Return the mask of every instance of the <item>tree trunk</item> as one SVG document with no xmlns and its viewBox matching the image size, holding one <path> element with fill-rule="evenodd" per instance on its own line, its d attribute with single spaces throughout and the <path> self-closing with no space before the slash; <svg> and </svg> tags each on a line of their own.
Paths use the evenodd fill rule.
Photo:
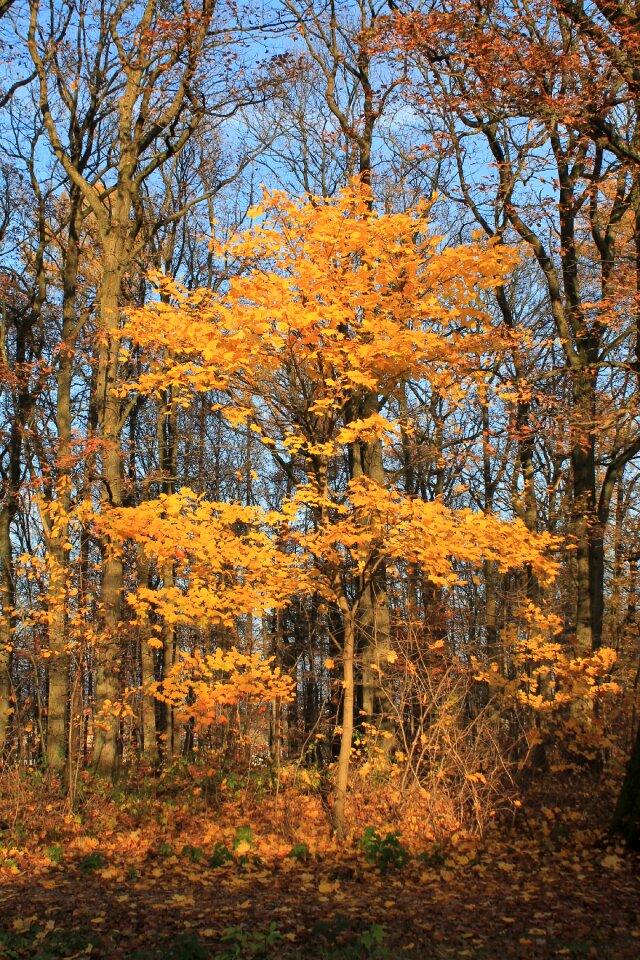
<svg viewBox="0 0 640 960">
<path fill-rule="evenodd" d="M 156 763 L 158 759 L 158 748 L 156 722 L 156 699 L 150 691 L 150 687 L 155 681 L 155 660 L 153 647 L 149 643 L 151 636 L 149 629 L 142 629 L 140 640 L 140 665 L 142 690 L 141 701 L 141 713 L 140 724 L 142 739 L 142 751 L 147 760 L 151 763 Z M 150 576 L 150 563 L 140 554 L 138 560 L 138 583 L 148 588 Z"/>
<path fill-rule="evenodd" d="M 344 617 L 343 670 L 343 693 L 342 730 L 337 767 L 336 790 L 333 811 L 333 823 L 335 832 L 338 837 L 343 837 L 346 829 L 345 811 L 353 736 L 355 695 L 354 680 L 355 633 L 352 612 L 347 609 L 345 600 L 341 604 Z"/>
<path fill-rule="evenodd" d="M 48 535 L 48 547 L 53 563 L 50 588 L 51 618 L 49 632 L 49 672 L 47 718 L 47 767 L 54 772 L 61 772 L 65 767 L 67 742 L 66 729 L 68 708 L 70 655 L 68 647 L 67 624 L 68 595 L 67 582 L 69 551 L 69 515 L 71 506 L 72 434 L 71 392 L 73 372 L 73 360 L 77 335 L 76 294 L 79 260 L 79 245 L 77 227 L 79 219 L 80 201 L 74 189 L 68 235 L 62 271 L 63 300 L 62 311 L 62 348 L 59 352 L 57 380 L 56 413 L 57 444 L 56 459 L 56 504 L 58 508 L 56 519 Z"/>
<path fill-rule="evenodd" d="M 10 672 L 14 622 L 15 590 L 11 525 L 20 507 L 20 494 L 22 483 L 24 427 L 28 421 L 36 398 L 30 391 L 29 378 L 24 379 L 24 366 L 28 359 L 27 343 L 31 328 L 39 317 L 46 290 L 42 266 L 44 246 L 41 241 L 35 257 L 37 282 L 33 297 L 31 312 L 14 316 L 15 337 L 14 368 L 18 375 L 14 414 L 11 420 L 9 436 L 4 452 L 8 454 L 8 463 L 2 478 L 2 505 L 0 512 L 0 751 L 5 748 L 11 710 L 12 686 Z M 6 363 L 7 313 L 4 303 L 0 319 L 2 340 L 0 346 L 1 356 Z"/>
<path fill-rule="evenodd" d="M 628 844 L 635 849 L 640 848 L 640 726 L 639 724 L 626 775 L 618 799 L 614 813 L 611 828 L 613 832 L 622 835 Z"/>
<path fill-rule="evenodd" d="M 1 599 L 0 622 L 0 753 L 6 744 L 9 721 L 11 713 L 11 697 L 12 687 L 10 671 L 12 643 L 12 611 L 14 603 L 14 587 L 10 532 L 10 517 L 8 508 L 4 507 L 0 512 L 0 595 Z"/>
<path fill-rule="evenodd" d="M 161 722 L 163 745 L 163 751 L 165 759 L 171 759 L 175 753 L 174 707 L 164 701 L 161 705 Z M 169 676 L 175 662 L 175 631 L 173 626 L 169 624 L 163 624 L 162 639 L 163 644 L 162 657 L 163 664 L 162 673 L 163 681 Z M 171 589 L 175 582 L 173 567 L 172 563 L 168 562 L 163 565 L 161 572 L 164 587 Z"/>
<path fill-rule="evenodd" d="M 120 441 L 121 419 L 120 399 L 116 393 L 119 344 L 119 299 L 122 274 L 122 263 L 127 261 L 117 240 L 110 255 L 105 251 L 102 283 L 100 295 L 100 339 L 97 380 L 97 399 L 98 421 L 102 446 L 102 482 L 109 505 L 119 507 L 122 503 L 122 471 Z M 95 729 L 93 766 L 95 774 L 101 777 L 112 777 L 115 772 L 118 754 L 119 719 L 115 708 L 120 692 L 120 663 L 121 647 L 119 639 L 123 583 L 123 564 L 120 552 L 103 545 L 103 567 L 101 600 L 103 609 L 103 633 L 96 656 L 95 699 L 99 720 Z"/>
<path fill-rule="evenodd" d="M 50 594 L 51 616 L 49 632 L 47 723 L 46 756 L 47 768 L 54 773 L 61 773 L 65 769 L 67 741 L 66 730 L 69 690 L 69 659 L 67 629 L 67 618 L 66 551 L 62 543 L 57 543 L 51 551 L 52 571 L 50 581 Z"/>
<path fill-rule="evenodd" d="M 357 651 L 362 663 L 361 682 L 361 708 L 368 718 L 378 718 L 383 711 L 382 680 L 383 670 L 390 647 L 390 623 L 386 577 L 386 567 L 383 559 L 374 548 L 371 553 L 367 567 L 359 577 L 357 619 Z M 386 484 L 382 456 L 382 443 L 378 441 L 371 442 L 357 441 L 350 448 L 350 471 L 352 479 L 369 478 L 382 487 Z M 365 419 L 378 410 L 378 396 L 369 392 L 364 398 L 357 416 Z M 376 524 L 369 518 L 363 518 L 362 523 L 369 527 Z"/>
<path fill-rule="evenodd" d="M 175 492 L 175 479 L 177 474 L 178 434 L 175 406 L 172 402 L 171 393 L 167 389 L 158 408 L 157 421 L 158 459 L 162 476 L 161 487 L 163 494 L 170 495 Z M 160 725 L 162 732 L 163 752 L 165 759 L 171 759 L 175 752 L 174 708 L 169 704 L 163 701 L 160 706 Z M 162 680 L 166 679 L 170 673 L 175 661 L 175 629 L 173 625 L 164 622 L 162 630 Z M 174 565 L 168 560 L 162 566 L 160 572 L 164 589 L 171 589 L 175 586 Z M 205 463 L 201 458 L 201 468 Z"/>
<path fill-rule="evenodd" d="M 600 537 L 600 558 L 598 554 L 595 508 L 596 493 L 596 469 L 594 428 L 595 420 L 595 392 L 591 377 L 585 370 L 574 374 L 574 405 L 573 414 L 576 419 L 571 455 L 573 478 L 573 499 L 574 521 L 573 529 L 576 540 L 576 641 L 578 650 L 583 656 L 600 647 L 602 630 L 604 564 Z"/>
</svg>

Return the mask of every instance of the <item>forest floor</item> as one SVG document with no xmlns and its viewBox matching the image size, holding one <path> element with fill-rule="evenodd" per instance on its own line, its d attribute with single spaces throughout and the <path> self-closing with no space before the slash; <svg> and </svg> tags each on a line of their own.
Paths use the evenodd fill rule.
<svg viewBox="0 0 640 960">
<path fill-rule="evenodd" d="M 640 860 L 607 836 L 605 829 L 611 806 L 610 786 L 591 787 L 588 795 L 571 786 L 571 802 L 519 807 L 517 817 L 494 823 L 481 840 L 460 830 L 437 843 L 413 816 L 413 827 L 399 838 L 393 826 L 354 830 L 354 836 L 339 844 L 332 840 L 326 812 L 317 793 L 284 789 L 277 795 L 226 786 L 215 795 L 185 768 L 179 777 L 78 793 L 72 810 L 59 789 L 36 778 L 5 774 L 0 783 L 0 958 L 152 960 L 233 960 L 270 957 L 345 960 L 400 958 L 504 960 L 554 958 L 636 960 L 640 955 Z"/>
</svg>

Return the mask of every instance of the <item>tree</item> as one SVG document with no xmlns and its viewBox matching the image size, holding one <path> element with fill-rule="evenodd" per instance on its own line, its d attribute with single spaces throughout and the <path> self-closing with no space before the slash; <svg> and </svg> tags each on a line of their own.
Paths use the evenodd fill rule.
<svg viewBox="0 0 640 960">
<path fill-rule="evenodd" d="M 604 110 L 600 97 L 575 98 L 571 105 L 575 123 L 587 130 L 594 141 L 607 147 L 623 164 L 638 168 L 640 164 L 639 134 L 638 123 L 640 99 L 640 17 L 633 5 L 616 2 L 586 3 L 582 0 L 557 0 L 556 7 L 574 27 L 584 49 L 593 51 L 595 55 L 592 60 L 600 69 L 606 63 L 610 92 Z M 620 111 L 614 107 L 624 110 L 620 123 Z"/>
<path fill-rule="evenodd" d="M 579 13 L 578 4 L 516 4 L 473 4 L 460 8 L 442 3 L 427 15 L 413 14 L 399 18 L 396 25 L 417 57 L 423 78 L 421 100 L 440 115 L 439 138 L 451 155 L 458 198 L 489 237 L 516 237 L 529 248 L 537 264 L 559 345 L 563 350 L 571 396 L 570 480 L 572 487 L 572 530 L 577 545 L 575 631 L 582 650 L 596 649 L 602 641 L 604 602 L 604 539 L 616 480 L 640 451 L 636 433 L 637 405 L 620 399 L 638 386 L 628 384 L 634 368 L 637 339 L 633 291 L 638 283 L 627 269 L 628 246 L 637 247 L 637 171 L 596 129 L 599 115 L 608 130 L 615 123 L 619 136 L 631 143 L 638 129 L 633 96 L 624 94 L 625 111 L 617 112 L 619 84 Z M 480 156 L 490 166 L 489 183 L 474 188 L 472 166 Z M 603 435 L 597 424 L 615 409 L 616 424 L 612 435 Z M 580 30 L 564 14 L 567 6 L 573 6 Z"/>
<path fill-rule="evenodd" d="M 63 10 L 53 3 L 43 16 L 40 2 L 31 3 L 27 45 L 37 76 L 39 108 L 53 154 L 69 180 L 73 209 L 94 222 L 94 239 L 100 250 L 101 274 L 97 292 L 95 404 L 100 466 L 97 478 L 106 501 L 117 506 L 123 502 L 122 433 L 130 412 L 117 394 L 120 312 L 125 277 L 152 235 L 194 205 L 200 197 L 187 198 L 182 210 L 171 209 L 153 223 L 149 220 L 146 194 L 165 165 L 180 153 L 200 124 L 206 110 L 223 116 L 233 114 L 238 106 L 238 92 L 231 92 L 226 76 L 210 70 L 208 57 L 215 43 L 211 26 L 216 9 L 215 0 L 205 0 L 184 18 L 178 8 L 169 11 L 153 0 L 140 6 L 130 1 L 109 3 L 98 10 L 85 3 Z M 96 697 L 99 710 L 103 701 L 116 699 L 118 689 L 119 631 L 124 573 L 121 558 L 105 551 L 102 575 L 103 643 L 97 662 Z M 96 732 L 95 763 L 97 773 L 111 775 L 117 757 L 117 725 L 115 721 Z M 96 157 L 93 146 L 107 137 L 107 149 Z M 75 36 L 72 55 L 67 43 L 73 32 Z"/>
<path fill-rule="evenodd" d="M 31 184 L 36 187 L 33 208 L 29 209 L 29 194 L 17 172 L 7 165 L 3 171 L 3 197 L 0 243 L 10 250 L 23 244 L 28 251 L 21 260 L 9 259 L 0 278 L 0 307 L 2 318 L 2 341 L 0 345 L 0 363 L 2 367 L 2 396 L 3 418 L 0 469 L 0 751 L 6 744 L 10 716 L 14 711 L 10 668 L 17 624 L 16 609 L 15 545 L 13 538 L 15 523 L 20 517 L 20 500 L 23 489 L 25 444 L 37 399 L 46 385 L 42 346 L 45 338 L 44 317 L 47 285 L 45 261 L 47 244 L 45 208 L 49 199 L 47 188 L 38 184 L 31 166 Z M 39 139 L 37 131 L 32 137 L 29 158 L 33 162 Z M 24 213 L 19 209 L 18 197 L 27 205 Z M 29 246 L 29 234 L 34 236 Z"/>
<path fill-rule="evenodd" d="M 334 817 L 336 828 L 343 832 L 355 709 L 356 633 L 360 609 L 379 564 L 404 562 L 424 570 L 432 582 L 445 586 L 457 580 L 450 557 L 474 565 L 491 558 L 503 570 L 530 562 L 544 580 L 555 568 L 543 557 L 552 540 L 488 515 L 450 511 L 438 502 L 424 503 L 362 472 L 351 476 L 346 485 L 334 467 L 353 443 L 381 444 L 400 428 L 389 406 L 407 378 L 428 379 L 434 388 L 461 399 L 479 371 L 478 355 L 501 349 L 501 332 L 487 326 L 478 293 L 499 284 L 514 260 L 506 246 L 484 244 L 440 249 L 440 238 L 429 235 L 425 207 L 405 214 L 381 215 L 373 211 L 369 189 L 357 181 L 328 202 L 313 197 L 294 202 L 281 193 L 270 195 L 253 211 L 254 227 L 216 249 L 222 261 L 238 263 L 243 269 L 228 280 L 228 289 L 187 291 L 165 278 L 159 278 L 162 300 L 132 314 L 125 333 L 146 351 L 150 369 L 140 377 L 135 389 L 157 391 L 169 384 L 184 395 L 216 388 L 229 396 L 221 411 L 231 423 L 247 422 L 282 465 L 287 457 L 295 487 L 278 512 L 263 518 L 276 528 L 306 579 L 299 575 L 300 588 L 315 591 L 341 614 L 341 635 L 332 639 L 342 663 L 343 702 Z M 363 412 L 353 401 L 364 388 L 385 399 L 381 410 Z M 366 665 L 382 679 L 390 652 L 388 646 Z"/>
</svg>

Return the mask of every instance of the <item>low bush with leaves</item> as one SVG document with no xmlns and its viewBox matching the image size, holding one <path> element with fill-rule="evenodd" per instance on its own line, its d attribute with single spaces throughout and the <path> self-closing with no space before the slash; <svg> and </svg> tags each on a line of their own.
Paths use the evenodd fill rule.
<svg viewBox="0 0 640 960">
<path fill-rule="evenodd" d="M 400 834 L 396 832 L 389 832 L 382 836 L 374 827 L 369 826 L 364 831 L 359 845 L 364 854 L 367 861 L 382 870 L 386 870 L 390 868 L 401 868 L 407 864 L 410 858 L 408 850 L 400 841 Z"/>
<path fill-rule="evenodd" d="M 84 872 L 91 872 L 100 869 L 106 865 L 106 857 L 99 851 L 93 851 L 82 858 L 79 864 L 79 868 Z"/>
<path fill-rule="evenodd" d="M 302 863 L 308 862 L 311 856 L 309 848 L 306 843 L 296 843 L 288 854 L 288 857 Z"/>
<path fill-rule="evenodd" d="M 275 921 L 272 921 L 267 928 L 260 930 L 252 930 L 243 925 L 227 928 L 221 936 L 221 942 L 226 945 L 224 951 L 214 953 L 214 960 L 241 960 L 241 958 L 262 958 L 278 955 L 274 950 L 282 940 L 282 936 Z"/>
<path fill-rule="evenodd" d="M 209 866 L 215 868 L 224 866 L 233 860 L 233 855 L 226 845 L 219 840 L 215 845 L 212 853 L 209 859 Z"/>
</svg>

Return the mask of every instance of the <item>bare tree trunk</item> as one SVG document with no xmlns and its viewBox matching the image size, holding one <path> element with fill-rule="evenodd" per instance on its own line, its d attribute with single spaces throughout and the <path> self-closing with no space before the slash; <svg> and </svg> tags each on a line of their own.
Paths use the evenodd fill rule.
<svg viewBox="0 0 640 960">
<path fill-rule="evenodd" d="M 487 654 L 489 660 L 501 667 L 504 660 L 501 635 L 498 620 L 498 598 L 499 570 L 496 562 L 484 560 L 483 564 L 485 599 L 485 623 Z M 483 474 L 484 511 L 488 514 L 492 514 L 495 489 L 495 483 L 492 477 L 491 462 L 491 449 L 489 441 L 490 425 L 489 409 L 486 402 L 482 402 L 481 409 L 482 433 L 483 440 L 482 444 L 483 454 L 482 460 Z"/>
<path fill-rule="evenodd" d="M 176 750 L 175 737 L 174 708 L 164 701 L 161 705 L 163 752 L 166 759 L 172 759 Z M 175 631 L 173 626 L 165 623 L 162 630 L 162 674 L 163 680 L 169 676 L 175 663 Z M 161 572 L 164 587 L 171 589 L 175 583 L 173 565 L 168 562 L 163 565 Z"/>
<path fill-rule="evenodd" d="M 4 749 L 6 743 L 9 720 L 11 713 L 11 699 L 12 687 L 10 671 L 13 636 L 12 631 L 14 599 L 14 588 L 12 554 L 10 534 L 10 512 L 6 505 L 0 512 L 0 601 L 1 605 L 0 626 L 0 752 Z"/>
<path fill-rule="evenodd" d="M 382 557 L 373 549 L 366 568 L 359 577 L 357 627 L 357 651 L 362 664 L 361 694 L 363 711 L 369 718 L 381 716 L 383 703 L 382 678 L 388 652 L 390 648 L 390 620 L 388 602 L 386 567 Z M 355 479 L 366 477 L 383 487 L 386 479 L 382 460 L 382 445 L 380 441 L 353 443 L 350 453 L 351 477 Z M 360 416 L 364 419 L 377 412 L 378 400 L 376 394 L 369 394 L 365 399 Z M 361 521 L 369 527 L 376 522 L 367 517 Z"/>
<path fill-rule="evenodd" d="M 98 361 L 96 400 L 100 435 L 102 446 L 102 483 L 110 506 L 118 507 L 122 505 L 122 468 L 120 443 L 121 419 L 120 399 L 116 391 L 119 343 L 119 296 L 123 270 L 118 261 L 123 244 L 116 241 L 109 252 L 105 252 L 99 305 L 100 313 L 100 343 Z M 115 707 L 120 693 L 120 660 L 122 651 L 119 637 L 123 584 L 123 561 L 120 551 L 103 548 L 102 599 L 103 615 L 102 624 L 103 630 L 100 645 L 96 652 L 95 699 L 100 718 L 95 730 L 93 767 L 96 775 L 110 778 L 115 772 L 118 753 L 119 721 Z"/>
<path fill-rule="evenodd" d="M 574 415 L 578 422 L 574 427 L 577 435 L 572 446 L 571 457 L 573 479 L 573 528 L 576 539 L 577 572 L 576 577 L 576 640 L 578 649 L 584 656 L 601 645 L 603 602 L 603 566 L 596 554 L 596 542 L 597 537 L 595 507 L 596 468 L 595 457 L 595 440 L 592 426 L 595 422 L 595 393 L 587 371 L 582 371 L 574 379 Z"/>
<path fill-rule="evenodd" d="M 65 769 L 67 744 L 66 727 L 69 702 L 69 657 L 67 631 L 67 551 L 63 544 L 56 543 L 55 547 L 50 547 L 52 569 L 49 588 L 49 602 L 52 607 L 49 632 L 48 686 L 47 713 L 46 760 L 47 767 L 51 772 L 60 773 Z"/>
<path fill-rule="evenodd" d="M 142 687 L 140 724 L 142 739 L 142 751 L 145 757 L 152 763 L 158 762 L 158 747 L 156 723 L 156 700 L 151 691 L 151 687 L 155 680 L 155 663 L 154 648 L 150 645 L 151 633 L 150 629 L 142 629 L 140 639 L 140 660 L 141 682 Z M 149 587 L 150 571 L 150 563 L 140 554 L 138 560 L 138 583 L 145 586 Z"/>
<path fill-rule="evenodd" d="M 158 749 L 156 723 L 156 699 L 149 691 L 150 686 L 155 682 L 155 665 L 153 649 L 149 646 L 148 637 L 145 632 L 141 638 L 141 669 L 142 689 L 141 720 L 143 747 L 144 756 L 152 763 L 158 762 Z"/>
<path fill-rule="evenodd" d="M 72 467 L 72 425 L 71 394 L 74 354 L 78 329 L 76 313 L 76 290 L 79 261 L 79 242 L 77 230 L 80 218 L 80 200 L 77 189 L 72 189 L 68 236 L 65 244 L 62 274 L 63 297 L 62 314 L 62 342 L 58 360 L 56 411 L 57 443 L 56 460 L 56 522 L 48 531 L 47 544 L 53 564 L 50 588 L 51 618 L 49 632 L 49 671 L 47 721 L 47 767 L 54 772 L 61 772 L 65 767 L 67 745 L 66 726 L 68 709 L 70 656 L 68 647 L 67 624 L 68 592 L 67 581 L 69 553 L 69 515 L 71 507 Z"/>
<path fill-rule="evenodd" d="M 618 799 L 614 813 L 611 828 L 614 833 L 621 834 L 630 846 L 635 849 L 640 848 L 640 726 L 639 724 L 626 775 Z"/>
<path fill-rule="evenodd" d="M 342 657 L 343 661 L 343 686 L 342 731 L 337 765 L 335 798 L 333 810 L 333 823 L 336 834 L 340 837 L 344 837 L 346 826 L 345 809 L 348 787 L 351 754 L 353 739 L 355 695 L 354 676 L 355 634 L 352 610 L 348 609 L 346 598 L 340 597 L 340 604 L 343 614 L 343 623 L 344 637 Z"/>
<path fill-rule="evenodd" d="M 171 400 L 170 392 L 166 391 L 158 409 L 157 420 L 158 457 L 162 476 L 161 487 L 164 494 L 171 495 L 175 490 L 175 483 L 177 471 L 178 438 L 175 408 Z M 175 753 L 174 708 L 164 701 L 161 705 L 160 721 L 163 745 L 163 754 L 166 759 L 171 759 Z M 170 674 L 175 662 L 175 653 L 176 639 L 174 626 L 164 622 L 162 629 L 162 679 L 165 680 Z M 161 566 L 160 575 L 165 589 L 172 589 L 175 584 L 174 568 L 172 563 L 168 561 Z"/>
</svg>

